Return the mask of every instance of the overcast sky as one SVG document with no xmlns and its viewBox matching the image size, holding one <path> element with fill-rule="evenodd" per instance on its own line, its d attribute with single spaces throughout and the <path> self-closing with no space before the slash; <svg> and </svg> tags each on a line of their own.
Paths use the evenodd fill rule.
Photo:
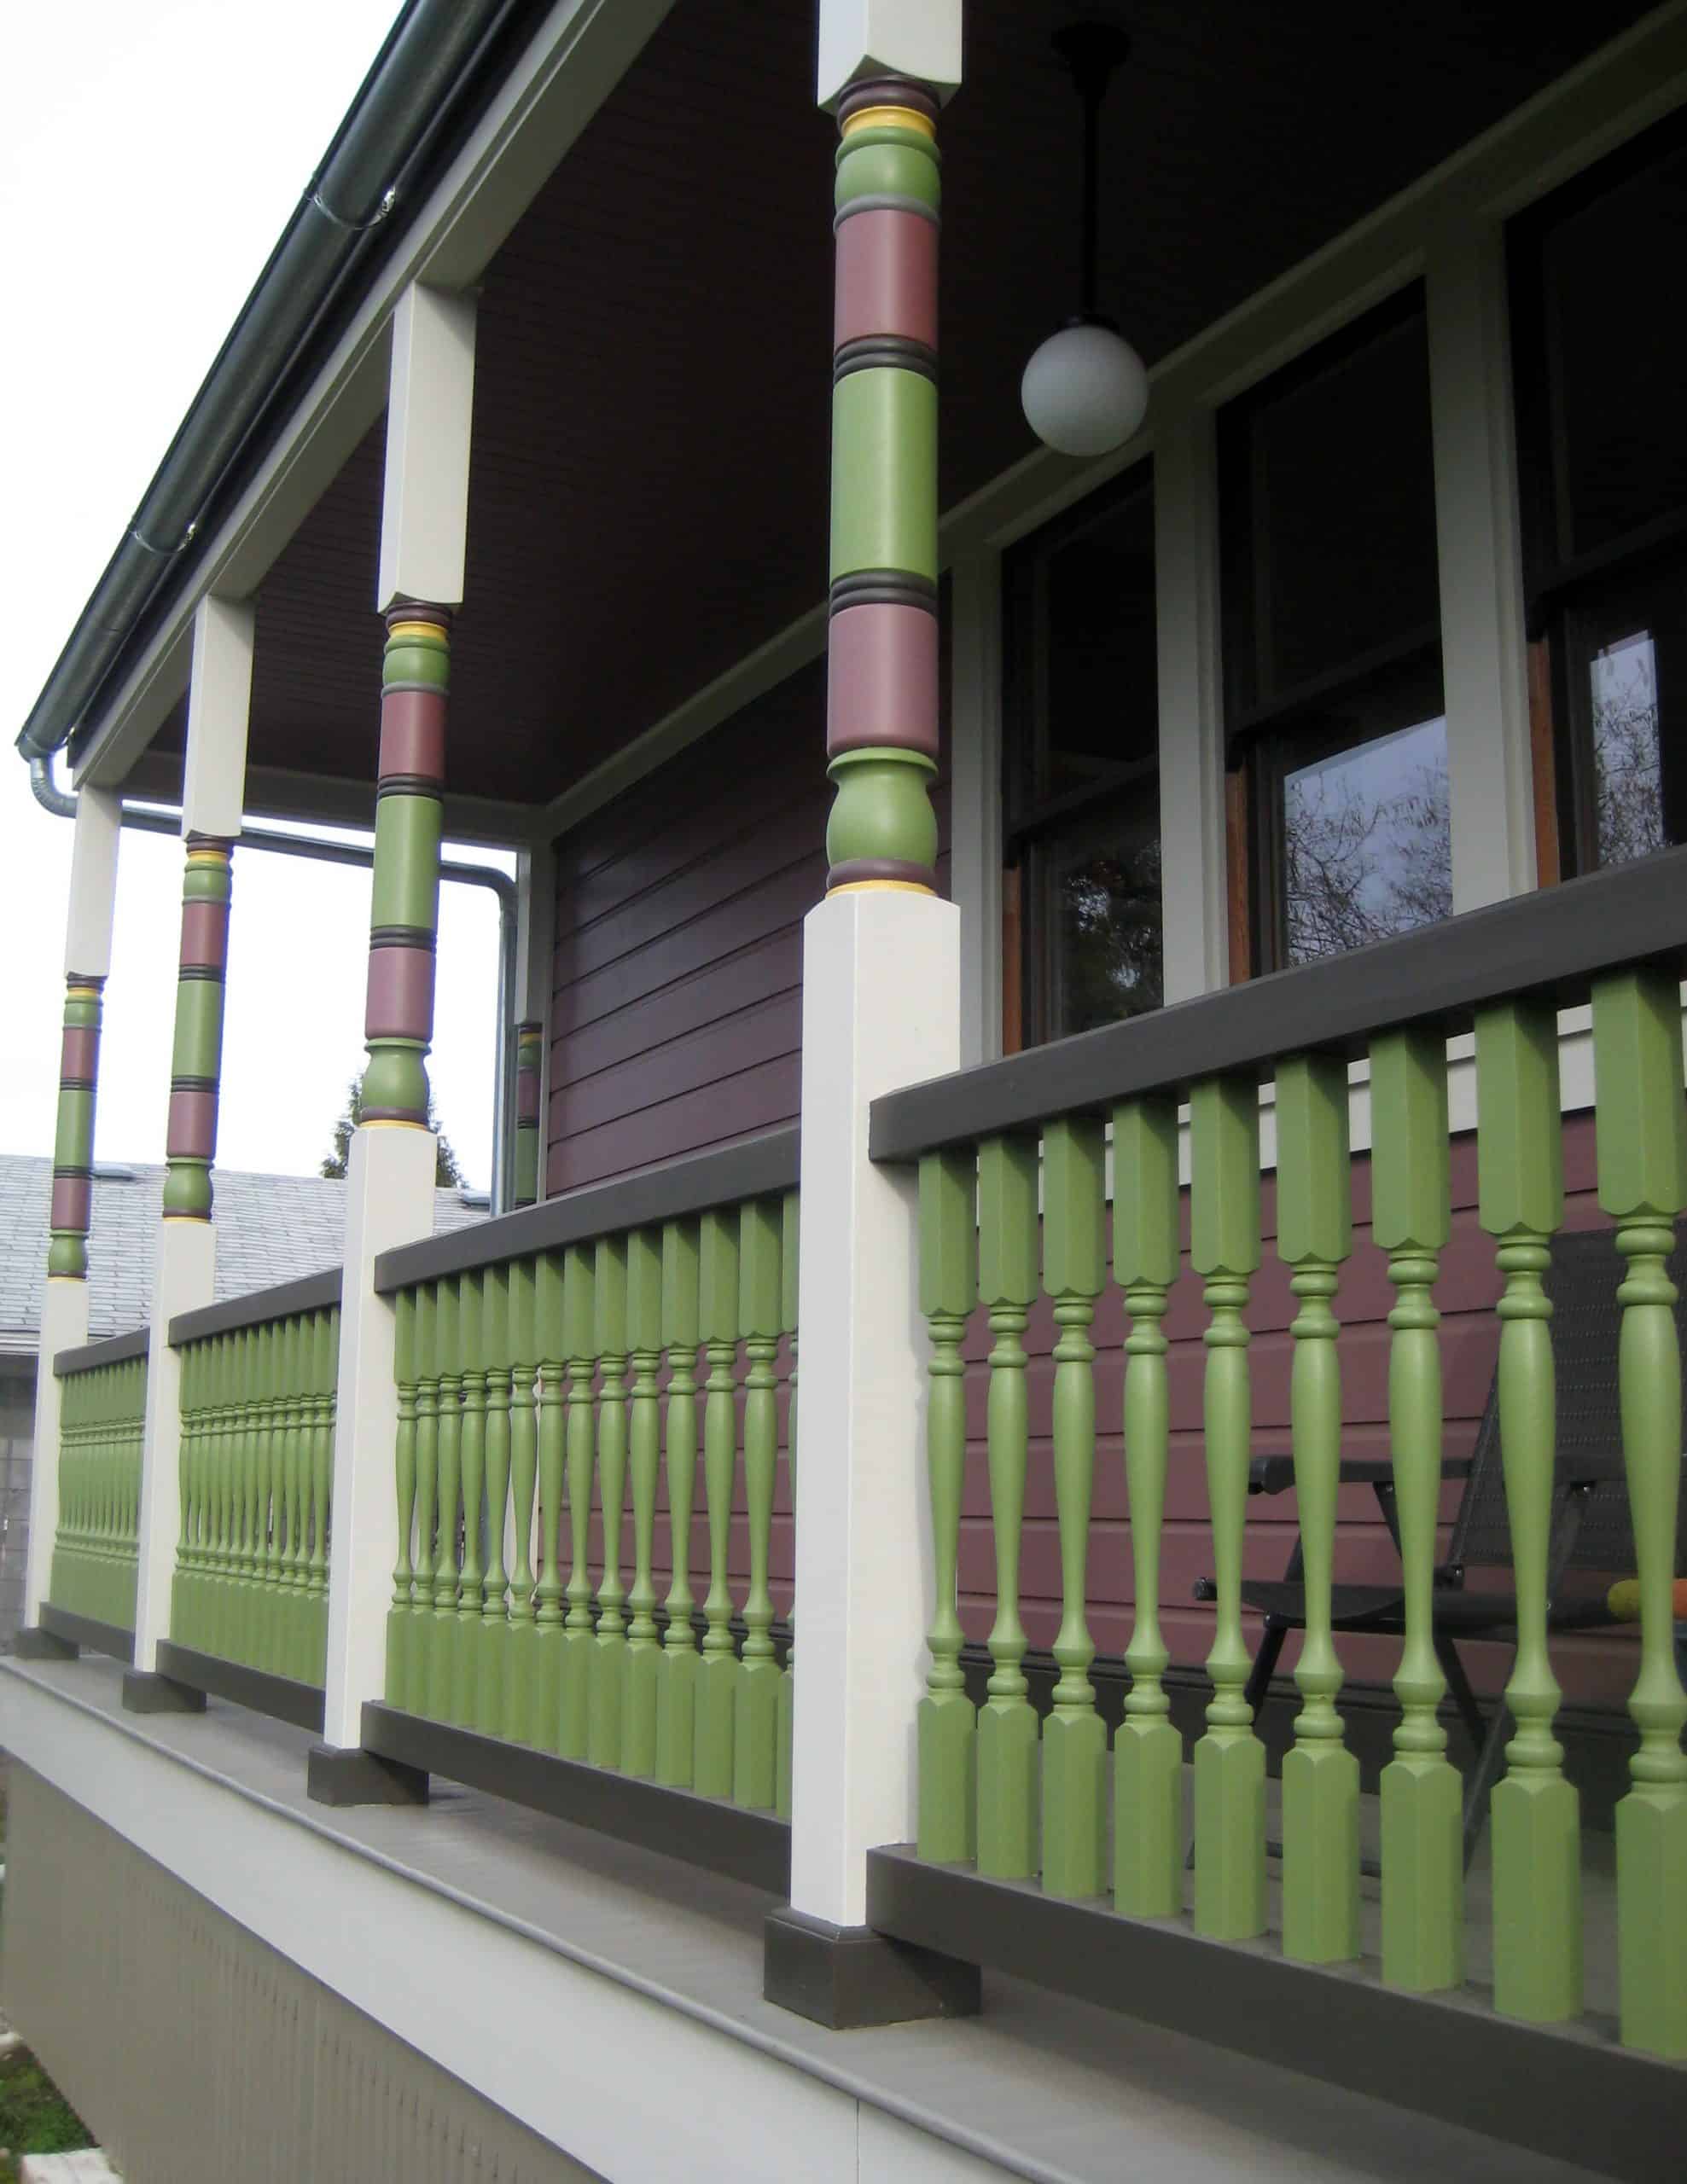
<svg viewBox="0 0 1687 2184">
<path fill-rule="evenodd" d="M 54 1126 L 71 826 L 37 808 L 13 741 L 191 398 L 397 12 L 394 0 L 294 0 L 280 15 L 218 0 L 80 0 L 76 8 L 15 9 L 7 17 L 6 98 L 0 110 L 0 254 L 6 299 L 0 354 L 0 931 L 5 1002 L 0 1019 L 0 1151 L 50 1153 Z M 366 872 L 253 853 L 236 857 L 218 1159 L 227 1168 L 313 1173 L 363 1054 L 361 1028 L 369 885 Z M 98 1110 L 96 1159 L 156 1161 L 163 1157 L 183 866 L 179 841 L 125 830 Z M 475 1183 L 489 1180 L 497 956 L 497 908 L 485 889 L 443 890 L 434 1086 L 440 1118 Z M 379 645 L 370 570 L 371 650 Z"/>
</svg>

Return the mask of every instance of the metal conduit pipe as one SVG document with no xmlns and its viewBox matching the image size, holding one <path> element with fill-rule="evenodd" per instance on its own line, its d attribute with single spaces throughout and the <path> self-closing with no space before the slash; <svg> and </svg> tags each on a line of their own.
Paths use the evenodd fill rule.
<svg viewBox="0 0 1687 2184">
<path fill-rule="evenodd" d="M 518 15 L 538 13 L 533 0 L 407 0 L 222 347 L 17 738 L 19 752 L 32 760 L 61 747 L 80 722 L 264 423 L 278 420 L 279 402 L 356 271 L 378 244 L 370 241 L 459 115 L 466 87 L 486 78 L 480 65 Z"/>
<path fill-rule="evenodd" d="M 441 857 L 439 864 L 441 880 L 483 887 L 492 892 L 498 902 L 500 935 L 491 1195 L 492 1213 L 508 1211 L 513 1193 L 514 998 L 517 946 L 518 892 L 514 880 L 496 869 Z M 243 828 L 235 845 L 369 869 L 373 864 L 373 846 L 299 836 L 274 829 Z M 54 777 L 50 757 L 32 757 L 29 768 L 31 788 L 38 803 L 53 816 L 74 819 L 77 795 L 61 788 Z M 120 824 L 135 830 L 180 837 L 181 813 L 166 807 L 145 808 L 123 801 Z"/>
</svg>

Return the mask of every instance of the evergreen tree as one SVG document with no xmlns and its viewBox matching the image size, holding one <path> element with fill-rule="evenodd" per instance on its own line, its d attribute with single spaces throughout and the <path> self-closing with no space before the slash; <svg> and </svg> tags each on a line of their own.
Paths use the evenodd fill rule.
<svg viewBox="0 0 1687 2184">
<path fill-rule="evenodd" d="M 351 1138 L 362 1119 L 362 1075 L 349 1083 L 345 1111 L 333 1128 L 333 1150 L 323 1163 L 319 1173 L 325 1178 L 343 1180 L 346 1174 Z M 430 1093 L 428 1123 L 436 1139 L 436 1188 L 463 1187 L 464 1180 L 458 1159 L 438 1122 Z"/>
</svg>

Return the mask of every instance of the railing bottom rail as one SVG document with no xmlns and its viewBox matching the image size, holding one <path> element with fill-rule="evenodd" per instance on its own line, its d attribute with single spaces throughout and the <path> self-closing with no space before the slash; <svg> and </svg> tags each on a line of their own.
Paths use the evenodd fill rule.
<svg viewBox="0 0 1687 2184">
<path fill-rule="evenodd" d="M 160 1641 L 157 1650 L 159 1673 L 172 1682 L 320 1734 L 323 1725 L 324 1698 L 322 1686 L 253 1668 L 168 1641 Z"/>
<path fill-rule="evenodd" d="M 362 1741 L 364 1751 L 422 1773 L 438 1775 L 783 1896 L 789 1895 L 790 1825 L 771 1812 L 748 1809 L 422 1717 L 380 1703 L 369 1703 L 362 1711 Z"/>
<path fill-rule="evenodd" d="M 132 1663 L 134 1653 L 133 1630 L 57 1606 L 44 1600 L 39 1612 L 39 1628 L 65 1643 L 107 1655 L 126 1663 Z"/>
<path fill-rule="evenodd" d="M 1314 1966 L 1285 1958 L 1265 1942 L 1222 1943 L 1196 1936 L 1180 1922 L 1134 1918 L 1116 1912 L 1108 1898 L 1070 1902 L 1047 1896 L 1038 1882 L 992 1879 L 965 1867 L 922 1862 L 911 1843 L 869 1853 L 867 1924 L 881 1935 L 1042 1985 L 1079 1999 L 1622 2180 L 1624 2184 L 1676 2184 L 1681 2174 L 1680 2118 L 1687 2081 L 1680 2066 L 1615 2044 L 1615 2022 L 1585 2016 L 1573 2025 L 1536 2025 L 1499 2015 L 1474 1992 L 1415 1995 L 1383 1985 L 1370 1965 Z"/>
</svg>

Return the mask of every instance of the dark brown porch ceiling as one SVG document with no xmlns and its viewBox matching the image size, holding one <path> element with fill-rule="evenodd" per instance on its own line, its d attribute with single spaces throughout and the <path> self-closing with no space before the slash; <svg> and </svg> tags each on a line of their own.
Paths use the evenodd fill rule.
<svg viewBox="0 0 1687 2184">
<path fill-rule="evenodd" d="M 545 800 L 821 598 L 825 578 L 833 125 L 812 106 L 813 0 L 682 0 L 489 267 L 480 310 L 466 601 L 455 647 L 451 785 L 465 793 Z M 1646 12 L 1640 5 L 1440 0 L 1382 11 L 1318 3 L 1261 9 L 1255 0 L 1142 0 L 1118 10 L 1135 47 L 1107 108 L 1104 290 L 1149 362 L 1167 353 Z M 1078 148 L 1073 97 L 1046 41 L 1072 7 L 971 0 L 967 82 L 945 117 L 943 502 L 957 502 L 1033 445 L 1016 401 L 1024 357 L 1073 306 Z M 260 596 L 252 744 L 253 763 L 369 779 L 374 769 L 380 635 L 373 611 L 381 431 L 375 429 L 278 561 Z"/>
</svg>

